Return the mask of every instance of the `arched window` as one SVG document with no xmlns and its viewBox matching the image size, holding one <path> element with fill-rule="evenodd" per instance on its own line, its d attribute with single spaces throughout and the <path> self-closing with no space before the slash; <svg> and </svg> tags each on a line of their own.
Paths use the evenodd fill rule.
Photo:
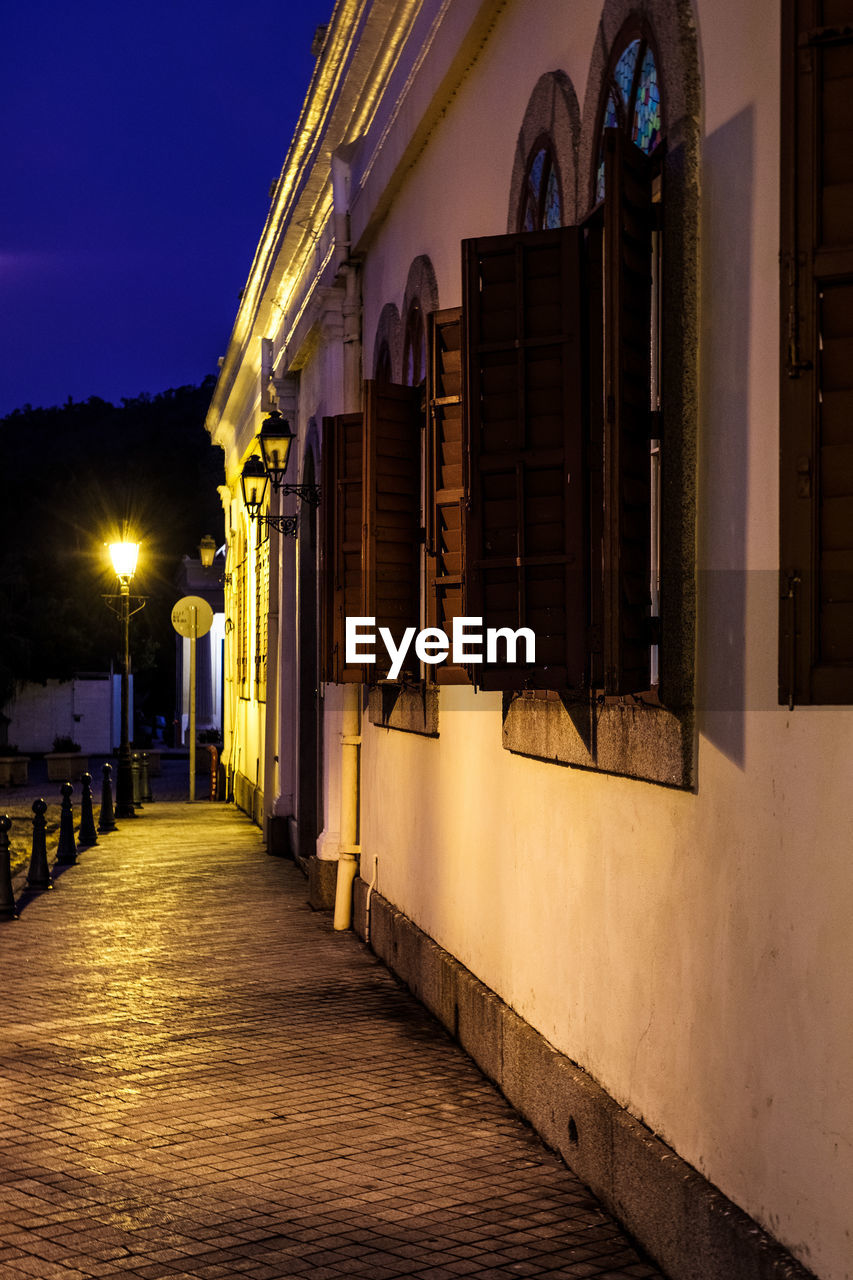
<svg viewBox="0 0 853 1280">
<path fill-rule="evenodd" d="M 559 177 L 552 145 L 548 137 L 540 137 L 532 148 L 521 195 L 521 205 L 519 211 L 519 231 L 529 231 L 557 228 L 563 225 L 563 216 Z"/>
<path fill-rule="evenodd" d="M 404 341 L 403 378 L 404 385 L 416 387 L 425 382 L 426 370 L 426 351 L 424 318 L 419 298 L 415 297 L 411 301 L 406 315 Z"/>
<path fill-rule="evenodd" d="M 606 96 L 602 107 L 595 189 L 595 203 L 600 202 L 604 196 L 604 131 L 609 128 L 620 128 L 645 154 L 650 155 L 657 147 L 663 135 L 663 116 L 657 66 L 654 51 L 646 35 L 627 32 L 625 39 L 616 45 L 609 75 L 606 80 Z"/>
</svg>

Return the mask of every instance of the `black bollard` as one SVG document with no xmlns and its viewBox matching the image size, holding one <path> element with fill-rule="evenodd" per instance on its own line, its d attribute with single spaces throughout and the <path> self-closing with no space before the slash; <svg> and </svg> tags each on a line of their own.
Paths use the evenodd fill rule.
<svg viewBox="0 0 853 1280">
<path fill-rule="evenodd" d="M 5 814 L 0 817 L 0 914 L 14 918 L 18 917 L 11 878 L 10 855 L 10 842 L 9 831 L 11 827 L 11 818 Z"/>
<path fill-rule="evenodd" d="M 49 868 L 46 846 L 46 813 L 47 805 L 44 799 L 36 799 L 33 803 L 33 834 L 31 859 L 27 877 L 27 887 L 31 889 L 52 889 L 52 879 Z"/>
<path fill-rule="evenodd" d="M 141 798 L 144 803 L 153 802 L 153 797 L 151 791 L 149 773 L 149 757 L 147 752 L 141 753 L 140 776 Z"/>
<path fill-rule="evenodd" d="M 110 763 L 104 762 L 103 769 L 102 796 L 98 824 L 98 833 L 109 833 L 116 829 L 114 814 L 111 776 L 112 772 Z"/>
<path fill-rule="evenodd" d="M 77 850 L 75 840 L 71 796 L 73 789 L 71 783 L 66 782 L 61 785 L 62 798 L 61 807 L 59 837 L 56 862 L 63 865 L 74 865 L 77 860 Z"/>
<path fill-rule="evenodd" d="M 92 781 L 91 775 L 87 772 L 82 775 L 81 819 L 78 834 L 78 848 L 85 848 L 97 845 L 97 835 L 94 822 L 92 791 L 91 785 Z"/>
<path fill-rule="evenodd" d="M 142 808 L 141 777 L 140 752 L 133 752 L 131 765 L 132 771 L 132 796 L 134 808 Z"/>
</svg>

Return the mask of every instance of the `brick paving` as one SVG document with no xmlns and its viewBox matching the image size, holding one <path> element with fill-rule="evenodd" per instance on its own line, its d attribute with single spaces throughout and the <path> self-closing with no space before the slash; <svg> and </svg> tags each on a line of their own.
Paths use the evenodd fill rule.
<svg viewBox="0 0 853 1280">
<path fill-rule="evenodd" d="M 3 1002 L 0 1084 L 3 1153 L 0 1163 L 0 1280 L 269 1278 L 461 1280 L 531 1276 L 641 1280 L 657 1276 L 588 1192 L 520 1119 L 439 1026 L 353 935 L 333 932 L 330 918 L 307 907 L 305 881 L 292 863 L 266 856 L 258 830 L 229 805 L 164 803 L 106 837 L 58 877 L 55 889 L 24 902 L 20 920 L 0 923 Z"/>
</svg>

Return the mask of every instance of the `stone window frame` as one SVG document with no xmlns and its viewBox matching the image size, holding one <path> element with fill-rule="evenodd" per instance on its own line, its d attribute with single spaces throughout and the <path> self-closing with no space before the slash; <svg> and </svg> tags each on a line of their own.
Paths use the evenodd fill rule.
<svg viewBox="0 0 853 1280">
<path fill-rule="evenodd" d="M 517 140 L 510 187 L 507 221 L 507 233 L 518 232 L 528 170 L 536 150 L 547 140 L 553 155 L 560 186 L 563 225 L 573 225 L 577 220 L 577 159 L 581 125 L 580 109 L 573 85 L 564 72 L 557 70 L 542 75 L 536 83 L 528 103 Z"/>
<path fill-rule="evenodd" d="M 399 311 L 395 303 L 387 303 L 381 310 L 376 330 L 373 350 L 372 377 L 378 381 L 382 379 L 384 361 L 387 360 L 391 375 L 389 381 L 399 381 L 402 364 L 402 325 Z"/>
</svg>

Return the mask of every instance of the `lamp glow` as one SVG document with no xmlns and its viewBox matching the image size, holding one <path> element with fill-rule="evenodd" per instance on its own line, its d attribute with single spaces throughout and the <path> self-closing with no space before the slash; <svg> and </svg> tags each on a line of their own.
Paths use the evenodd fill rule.
<svg viewBox="0 0 853 1280">
<path fill-rule="evenodd" d="M 247 461 L 241 474 L 241 485 L 244 503 L 251 519 L 257 518 L 262 510 L 269 481 L 265 468 L 261 460 L 257 455 L 253 455 Z"/>
<path fill-rule="evenodd" d="M 216 543 L 214 539 L 211 535 L 205 535 L 201 540 L 199 546 L 199 551 L 201 563 L 204 568 L 209 568 L 213 565 L 216 553 Z"/>
<path fill-rule="evenodd" d="M 277 411 L 273 411 L 263 422 L 258 438 L 265 470 L 273 486 L 277 491 L 282 486 L 289 459 L 291 447 L 294 437 L 288 421 Z"/>
<path fill-rule="evenodd" d="M 132 542 L 111 543 L 109 549 L 115 572 L 120 579 L 128 579 L 132 577 L 136 568 L 140 544 Z"/>
</svg>

